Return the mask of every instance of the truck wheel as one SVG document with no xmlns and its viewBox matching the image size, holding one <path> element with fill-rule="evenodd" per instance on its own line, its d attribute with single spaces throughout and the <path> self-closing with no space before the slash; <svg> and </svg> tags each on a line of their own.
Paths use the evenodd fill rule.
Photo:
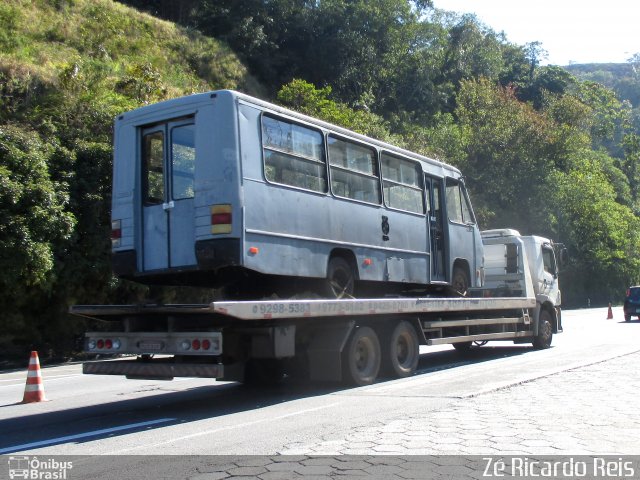
<svg viewBox="0 0 640 480">
<path fill-rule="evenodd" d="M 419 341 L 415 330 L 409 322 L 405 321 L 401 321 L 395 328 L 388 342 L 384 357 L 385 367 L 385 373 L 393 377 L 402 378 L 410 376 L 416 371 L 419 358 Z"/>
<path fill-rule="evenodd" d="M 344 298 L 352 298 L 354 293 L 355 279 L 354 273 L 348 262 L 343 257 L 332 257 L 329 262 L 328 266 L 325 292 L 328 297 L 337 299 Z"/>
<path fill-rule="evenodd" d="M 533 340 L 532 344 L 535 349 L 545 349 L 550 347 L 552 341 L 553 331 L 550 314 L 547 310 L 543 309 L 540 313 L 539 323 L 538 328 L 538 334 Z"/>
<path fill-rule="evenodd" d="M 455 266 L 453 270 L 451 283 L 453 288 L 460 294 L 465 295 L 469 288 L 470 284 L 470 280 L 468 274 L 465 269 L 459 266 Z"/>
<path fill-rule="evenodd" d="M 344 352 L 343 363 L 343 378 L 346 383 L 359 386 L 372 384 L 375 380 L 379 372 L 381 359 L 381 352 L 378 338 L 374 330 L 368 327 L 359 327 L 353 333 Z"/>
</svg>

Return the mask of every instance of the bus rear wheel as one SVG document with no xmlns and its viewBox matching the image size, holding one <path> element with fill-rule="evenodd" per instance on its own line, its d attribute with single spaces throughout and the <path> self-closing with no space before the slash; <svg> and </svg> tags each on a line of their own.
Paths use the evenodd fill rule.
<svg viewBox="0 0 640 480">
<path fill-rule="evenodd" d="M 345 298 L 352 298 L 355 290 L 355 275 L 351 266 L 343 257 L 332 257 L 329 262 L 327 272 L 327 277 L 325 281 L 325 294 L 330 298 L 334 298 L 338 299 Z"/>
</svg>

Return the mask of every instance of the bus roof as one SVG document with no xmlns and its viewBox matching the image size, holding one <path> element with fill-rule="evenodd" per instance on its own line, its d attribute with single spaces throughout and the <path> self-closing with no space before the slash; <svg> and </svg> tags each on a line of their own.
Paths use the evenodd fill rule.
<svg viewBox="0 0 640 480">
<path fill-rule="evenodd" d="M 169 110 L 175 107 L 185 106 L 190 103 L 195 104 L 204 102 L 221 95 L 229 95 L 244 102 L 255 105 L 279 114 L 284 115 L 329 131 L 341 134 L 414 159 L 428 164 L 446 169 L 460 176 L 461 172 L 458 168 L 439 160 L 419 154 L 380 140 L 375 139 L 348 129 L 295 111 L 233 90 L 216 90 L 167 100 L 138 108 L 120 115 L 116 118 L 121 121 L 131 120 L 139 115 L 157 114 L 164 110 Z"/>
</svg>

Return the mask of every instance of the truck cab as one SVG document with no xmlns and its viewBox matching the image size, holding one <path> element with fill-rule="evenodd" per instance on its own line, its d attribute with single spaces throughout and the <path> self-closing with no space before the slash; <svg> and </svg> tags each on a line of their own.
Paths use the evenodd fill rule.
<svg viewBox="0 0 640 480">
<path fill-rule="evenodd" d="M 560 245 L 547 238 L 532 235 L 524 236 L 514 229 L 494 229 L 481 232 L 484 248 L 485 291 L 500 292 L 504 296 L 535 296 L 537 305 L 535 315 L 537 324 L 541 315 L 548 318 L 553 333 L 562 332 L 561 311 L 561 293 L 559 285 L 559 262 L 555 251 L 559 251 L 560 260 L 566 256 Z M 531 286 L 532 292 L 526 292 L 527 284 Z M 527 276 L 531 281 L 524 281 Z"/>
</svg>

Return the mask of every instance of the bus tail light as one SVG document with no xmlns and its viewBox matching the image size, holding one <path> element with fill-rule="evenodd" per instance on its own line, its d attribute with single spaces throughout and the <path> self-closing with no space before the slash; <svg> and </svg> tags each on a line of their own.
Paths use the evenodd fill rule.
<svg viewBox="0 0 640 480">
<path fill-rule="evenodd" d="M 113 220 L 111 223 L 111 237 L 112 247 L 119 247 L 121 244 L 122 235 L 121 220 Z"/>
<path fill-rule="evenodd" d="M 232 232 L 232 209 L 231 205 L 215 205 L 211 207 L 211 233 L 216 234 L 227 234 Z"/>
</svg>

